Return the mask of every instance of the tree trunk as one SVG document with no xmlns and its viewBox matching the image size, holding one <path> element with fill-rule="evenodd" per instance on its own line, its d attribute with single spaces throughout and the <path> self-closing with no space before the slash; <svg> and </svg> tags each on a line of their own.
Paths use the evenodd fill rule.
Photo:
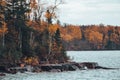
<svg viewBox="0 0 120 80">
<path fill-rule="evenodd" d="M 2 34 L 3 37 L 3 41 L 2 42 L 3 48 L 5 45 L 5 33 L 3 31 L 3 36 Z"/>
</svg>

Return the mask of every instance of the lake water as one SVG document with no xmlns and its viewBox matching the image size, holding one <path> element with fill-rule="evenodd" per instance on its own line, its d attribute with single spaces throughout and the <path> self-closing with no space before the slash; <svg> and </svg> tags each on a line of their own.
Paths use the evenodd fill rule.
<svg viewBox="0 0 120 80">
<path fill-rule="evenodd" d="M 28 72 L 24 73 L 18 73 L 13 75 L 11 74 L 6 74 L 8 75 L 4 77 L 0 77 L 0 80 L 120 80 L 120 69 L 118 70 L 106 70 L 101 69 L 97 70 L 79 70 L 75 71 L 59 72 L 49 72 L 33 73 Z M 70 56 L 71 60 L 78 62 L 96 62 L 100 65 L 106 67 L 116 68 L 120 68 L 120 51 L 69 51 L 66 53 Z"/>
</svg>

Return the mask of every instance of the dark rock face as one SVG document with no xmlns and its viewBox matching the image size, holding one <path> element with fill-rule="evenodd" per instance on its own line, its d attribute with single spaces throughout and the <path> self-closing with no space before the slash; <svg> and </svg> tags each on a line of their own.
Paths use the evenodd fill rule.
<svg viewBox="0 0 120 80">
<path fill-rule="evenodd" d="M 18 72 L 25 73 L 23 72 L 27 71 L 27 68 L 23 67 L 24 68 L 20 67 L 11 67 L 13 68 L 8 68 L 7 71 L 7 73 L 16 74 Z"/>
<path fill-rule="evenodd" d="M 63 71 L 75 71 L 76 69 L 72 66 L 74 65 L 68 64 L 63 64 L 62 67 L 63 67 Z"/>
<path fill-rule="evenodd" d="M 39 72 L 43 71 L 50 72 L 55 72 L 70 71 L 74 71 L 78 69 L 80 70 L 93 69 L 103 69 L 107 70 L 112 69 L 119 69 L 117 68 L 111 68 L 99 66 L 98 63 L 94 62 L 84 62 L 80 63 L 74 62 L 70 62 L 68 63 L 54 64 L 44 64 L 36 66 L 33 66 L 32 68 L 32 65 L 29 71 L 28 67 L 15 67 L 7 68 L 7 70 L 4 66 L 0 66 L 0 72 L 2 72 L 14 74 L 18 72 L 21 72 L 22 73 L 26 71 Z M 2 75 L 1 73 L 0 75 Z"/>
<path fill-rule="evenodd" d="M 113 69 L 120 69 L 118 68 L 111 68 L 99 66 L 96 66 L 95 69 L 104 69 L 108 70 Z"/>
<path fill-rule="evenodd" d="M 43 65 L 40 67 L 42 71 L 55 71 L 55 70 L 60 72 L 61 71 L 75 71 L 77 67 L 75 65 L 68 63 L 64 64 L 53 64 Z"/>
<path fill-rule="evenodd" d="M 57 72 L 58 69 L 59 73 L 61 71 L 63 71 L 63 69 L 62 65 L 57 65 L 50 67 L 54 70 L 55 68 Z"/>
<path fill-rule="evenodd" d="M 41 70 L 44 71 L 50 71 L 52 69 L 51 66 L 41 66 Z"/>
<path fill-rule="evenodd" d="M 56 71 L 54 70 L 61 72 L 59 71 L 63 71 L 64 70 L 62 65 L 60 64 L 48 64 L 46 65 L 41 65 L 40 67 L 42 71 L 48 71 L 52 72 L 50 71 Z"/>
<path fill-rule="evenodd" d="M 6 68 L 4 66 L 0 66 L 0 72 L 6 72 Z"/>
</svg>

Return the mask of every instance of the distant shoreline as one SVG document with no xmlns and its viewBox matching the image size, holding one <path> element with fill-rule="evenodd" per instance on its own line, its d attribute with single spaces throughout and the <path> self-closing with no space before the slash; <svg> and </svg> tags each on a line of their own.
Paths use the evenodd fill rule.
<svg viewBox="0 0 120 80">
<path fill-rule="evenodd" d="M 69 51 L 120 51 L 120 50 L 66 50 Z"/>
</svg>

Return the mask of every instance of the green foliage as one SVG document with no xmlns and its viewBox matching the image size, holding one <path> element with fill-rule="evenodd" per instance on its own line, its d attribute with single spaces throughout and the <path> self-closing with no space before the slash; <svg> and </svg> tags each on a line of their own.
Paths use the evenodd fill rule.
<svg viewBox="0 0 120 80">
<path fill-rule="evenodd" d="M 29 6 L 26 2 L 26 0 L 11 0 L 7 3 L 6 8 L 5 10 L 7 11 L 3 14 L 5 14 L 5 20 L 7 24 L 8 29 L 8 33 L 5 36 L 5 45 L 6 49 L 4 53 L 6 53 L 6 56 L 12 58 L 10 59 L 18 60 L 24 55 L 25 51 L 26 48 L 26 52 L 27 51 L 31 50 L 29 48 L 28 40 L 29 38 L 29 34 L 28 34 L 30 31 L 28 27 L 26 25 L 25 13 L 28 11 L 29 11 Z"/>
<path fill-rule="evenodd" d="M 55 24 L 53 27 L 52 20 L 53 16 L 55 16 L 55 14 L 53 15 L 54 10 L 53 8 L 53 12 L 49 12 L 47 9 L 46 22 L 44 20 L 44 24 L 40 23 L 41 24 L 36 24 L 37 23 L 40 21 L 35 22 L 33 20 L 33 23 L 35 23 L 35 25 L 29 25 L 27 24 L 28 20 L 25 14 L 30 12 L 30 4 L 25 2 L 27 1 L 25 0 L 9 0 L 3 9 L 4 11 L 5 9 L 4 16 L 4 21 L 5 21 L 7 25 L 8 31 L 5 35 L 5 45 L 3 48 L 1 44 L 2 43 L 2 39 L 1 41 L 0 39 L 0 57 L 1 57 L 7 60 L 11 63 L 15 63 L 19 61 L 20 61 L 21 58 L 26 57 L 32 57 L 36 56 L 40 58 L 39 60 L 51 61 L 58 60 L 58 62 L 64 62 L 64 60 L 67 60 L 65 50 L 63 50 L 63 45 L 62 43 L 59 29 L 56 30 L 57 26 Z M 37 29 L 36 26 L 40 27 Z M 1 10 L 1 6 L 0 4 L 0 8 Z M 40 30 L 40 31 L 38 29 L 42 29 Z M 49 29 L 50 27 L 50 31 Z M 41 31 L 42 30 L 42 32 L 40 32 Z M 0 38 L 1 39 L 1 36 Z M 54 58 L 55 57 L 57 58 Z"/>
<path fill-rule="evenodd" d="M 62 42 L 60 34 L 60 30 L 58 29 L 57 29 L 54 37 L 55 39 L 55 41 L 59 47 L 62 43 Z"/>
</svg>

